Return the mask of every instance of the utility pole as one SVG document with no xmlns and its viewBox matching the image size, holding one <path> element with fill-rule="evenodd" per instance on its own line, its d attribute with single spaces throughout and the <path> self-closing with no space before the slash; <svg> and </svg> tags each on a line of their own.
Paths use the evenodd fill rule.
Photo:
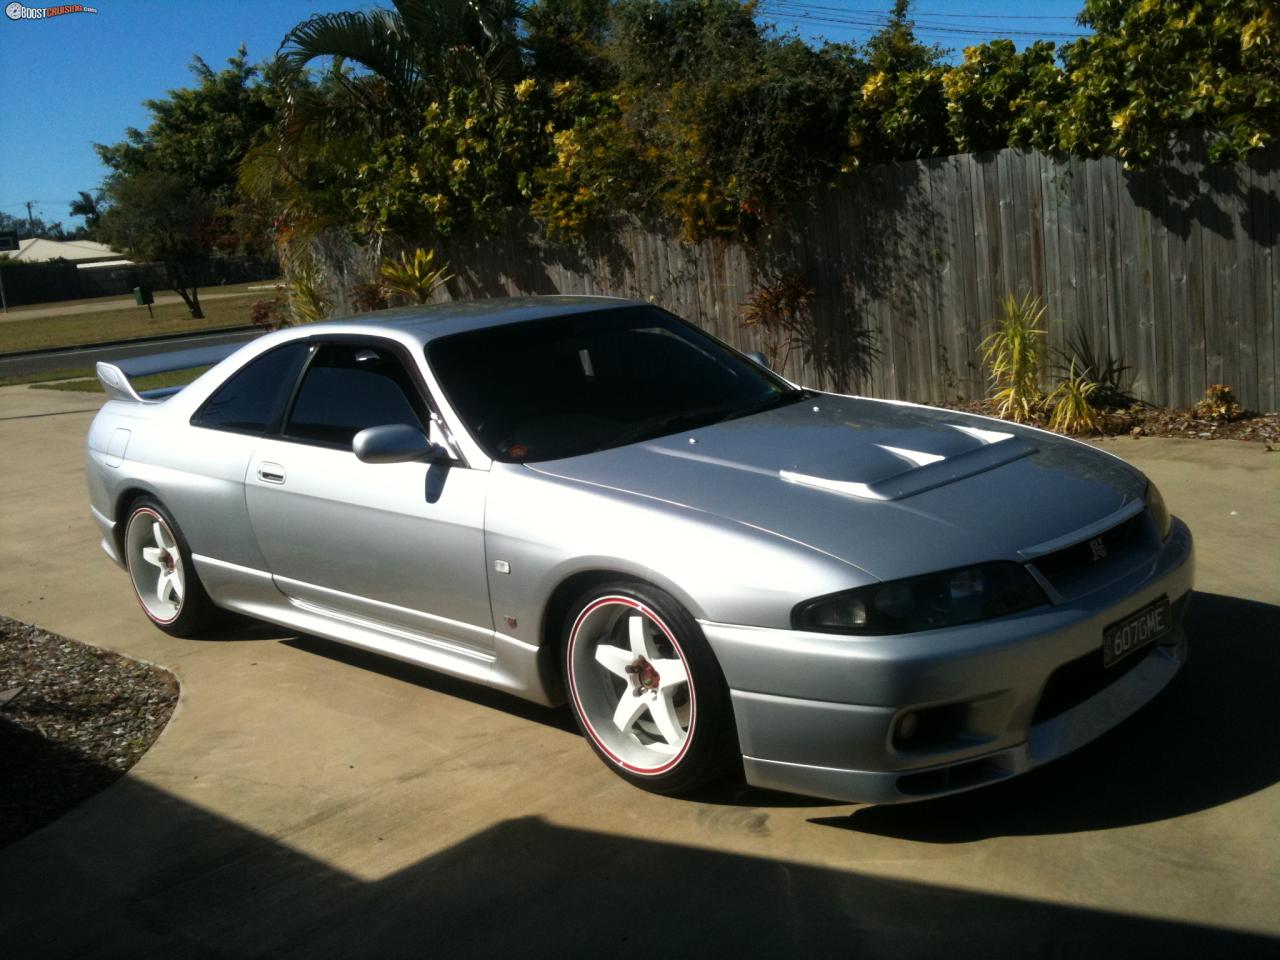
<svg viewBox="0 0 1280 960">
<path fill-rule="evenodd" d="M 33 201 L 27 201 L 25 204 L 28 214 L 28 219 L 32 238 L 34 238 L 36 233 L 34 220 L 32 212 L 32 208 L 35 202 Z"/>
</svg>

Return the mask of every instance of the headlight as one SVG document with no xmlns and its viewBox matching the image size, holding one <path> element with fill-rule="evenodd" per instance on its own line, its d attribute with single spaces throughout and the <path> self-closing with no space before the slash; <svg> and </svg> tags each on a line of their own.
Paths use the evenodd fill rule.
<svg viewBox="0 0 1280 960">
<path fill-rule="evenodd" d="M 1172 518 L 1162 497 L 1154 483 L 1148 481 L 1145 497 L 1147 507 L 1151 514 L 1161 541 L 1167 539 L 1172 527 Z"/>
<path fill-rule="evenodd" d="M 993 618 L 1046 603 L 1047 599 L 1039 585 L 1023 567 L 1015 563 L 999 561 L 866 586 L 806 601 L 793 608 L 792 624 L 796 630 L 861 635 L 886 635 L 942 628 Z"/>
</svg>

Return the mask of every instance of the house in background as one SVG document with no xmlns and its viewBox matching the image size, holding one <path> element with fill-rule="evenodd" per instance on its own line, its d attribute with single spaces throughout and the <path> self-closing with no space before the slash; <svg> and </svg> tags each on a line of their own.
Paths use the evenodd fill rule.
<svg viewBox="0 0 1280 960">
<path fill-rule="evenodd" d="M 132 261 L 126 259 L 118 252 L 103 244 L 88 240 L 66 241 L 55 241 L 37 238 L 19 240 L 19 249 L 10 255 L 15 262 L 35 263 L 62 260 L 75 263 L 78 268 L 132 265 Z"/>
</svg>

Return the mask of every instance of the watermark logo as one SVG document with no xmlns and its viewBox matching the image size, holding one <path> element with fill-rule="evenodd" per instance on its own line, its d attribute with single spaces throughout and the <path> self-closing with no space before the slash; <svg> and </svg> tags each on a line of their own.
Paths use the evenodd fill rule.
<svg viewBox="0 0 1280 960">
<path fill-rule="evenodd" d="M 80 4 L 69 4 L 47 7 L 29 7 L 17 2 L 11 2 L 5 6 L 5 14 L 8 19 L 16 21 L 21 20 L 41 20 L 68 14 L 77 13 L 96 14 L 98 9 Z"/>
</svg>

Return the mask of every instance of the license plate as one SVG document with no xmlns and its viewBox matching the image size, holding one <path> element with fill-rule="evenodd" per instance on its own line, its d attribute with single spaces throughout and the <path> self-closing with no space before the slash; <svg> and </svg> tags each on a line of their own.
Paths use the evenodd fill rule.
<svg viewBox="0 0 1280 960">
<path fill-rule="evenodd" d="M 1110 625 L 1104 629 L 1103 642 L 1103 668 L 1110 667 L 1137 651 L 1168 636 L 1172 629 L 1170 604 L 1167 596 L 1160 599 L 1124 619 Z"/>
</svg>

